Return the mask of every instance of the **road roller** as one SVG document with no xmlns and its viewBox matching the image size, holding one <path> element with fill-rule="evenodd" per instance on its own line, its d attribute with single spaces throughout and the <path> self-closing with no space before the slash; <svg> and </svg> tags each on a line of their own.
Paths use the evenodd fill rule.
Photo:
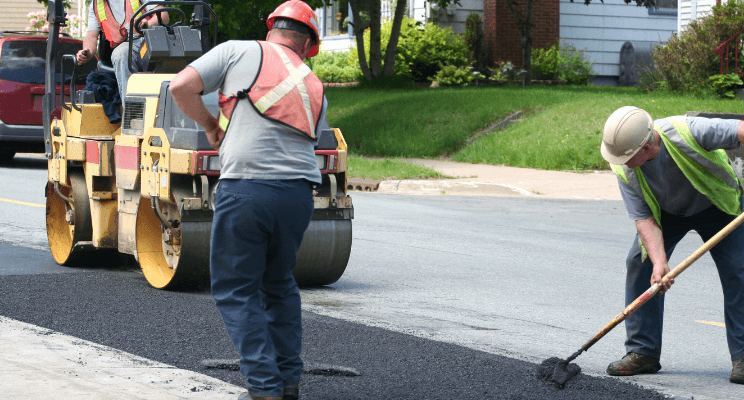
<svg viewBox="0 0 744 400">
<path fill-rule="evenodd" d="M 131 17 L 130 26 L 138 27 L 141 19 L 162 11 L 170 12 L 172 24 L 162 23 L 136 32 L 143 36 L 141 72 L 131 67 L 133 32 L 129 32 L 129 46 L 131 77 L 128 82 L 121 119 L 113 124 L 95 93 L 85 90 L 73 91 L 80 80 L 74 55 L 57 57 L 58 33 L 67 20 L 62 0 L 49 0 L 47 16 L 50 25 L 46 61 L 46 87 L 43 103 L 46 157 L 48 161 L 48 181 L 46 185 L 46 223 L 50 252 L 57 263 L 68 266 L 106 266 L 113 259 L 129 258 L 136 261 L 148 283 L 158 289 L 181 290 L 206 287 L 209 282 L 209 251 L 215 192 L 220 172 L 219 153 L 210 147 L 202 128 L 183 114 L 172 99 L 168 86 L 174 75 L 217 43 L 217 18 L 207 1 L 150 1 L 165 6 L 148 12 L 143 5 Z M 347 190 L 347 145 L 340 129 L 325 129 L 317 136 L 316 158 L 323 182 L 314 189 L 314 214 L 299 251 L 294 275 L 301 287 L 328 285 L 338 280 L 345 271 L 351 249 L 354 208 Z M 97 73 L 113 73 L 108 40 L 99 39 Z M 204 102 L 216 116 L 219 110 L 218 93 L 203 96 Z M 50 117 L 59 102 L 63 109 L 60 119 Z M 173 6 L 194 7 L 189 21 L 182 9 Z M 70 101 L 65 103 L 65 85 L 71 92 Z M 62 83 L 61 94 L 55 90 L 58 80 Z"/>
</svg>

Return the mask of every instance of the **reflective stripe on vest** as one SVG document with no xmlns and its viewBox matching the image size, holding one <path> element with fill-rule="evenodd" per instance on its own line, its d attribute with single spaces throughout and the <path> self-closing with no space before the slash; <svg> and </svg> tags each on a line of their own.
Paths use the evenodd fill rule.
<svg viewBox="0 0 744 400">
<path fill-rule="evenodd" d="M 101 28 L 106 38 L 110 43 L 112 48 L 113 48 L 129 39 L 121 34 L 120 28 L 128 23 L 132 16 L 133 12 L 141 7 L 139 0 L 133 0 L 125 1 L 125 20 L 123 24 L 119 24 L 114 17 L 107 0 L 96 0 L 96 10 L 95 14 Z"/>
<path fill-rule="evenodd" d="M 732 167 L 724 150 L 707 151 L 700 146 L 691 134 L 685 117 L 672 117 L 654 124 L 654 129 L 659 135 L 671 157 L 696 190 L 702 193 L 720 210 L 731 215 L 738 215 L 740 211 L 741 184 Z M 626 166 L 611 165 L 612 170 L 636 193 L 644 198 L 652 212 L 657 224 L 661 227 L 661 209 L 656 199 L 645 180 L 640 168 L 631 169 Z M 643 257 L 644 262 L 648 253 L 641 242 Z"/>
<path fill-rule="evenodd" d="M 262 49 L 262 63 L 253 86 L 229 97 L 220 93 L 220 104 L 219 124 L 223 131 L 227 131 L 231 117 L 238 100 L 248 97 L 257 111 L 267 118 L 278 121 L 295 129 L 310 138 L 315 139 L 316 122 L 320 115 L 323 102 L 323 89 L 322 82 L 315 76 L 307 65 L 298 60 L 293 63 L 291 58 L 281 46 L 267 42 L 259 42 Z M 296 110 L 301 106 L 305 112 L 299 116 Z M 293 64 L 300 62 L 297 66 Z"/>
<path fill-rule="evenodd" d="M 273 43 L 267 42 L 280 56 L 289 74 L 281 83 L 254 103 L 259 112 L 265 114 L 268 109 L 276 104 L 285 96 L 297 88 L 300 94 L 308 121 L 312 138 L 315 138 L 315 123 L 312 112 L 310 100 L 304 81 L 307 76 L 311 74 L 311 69 L 303 62 L 297 69 L 292 63 L 288 56 L 280 46 Z"/>
</svg>

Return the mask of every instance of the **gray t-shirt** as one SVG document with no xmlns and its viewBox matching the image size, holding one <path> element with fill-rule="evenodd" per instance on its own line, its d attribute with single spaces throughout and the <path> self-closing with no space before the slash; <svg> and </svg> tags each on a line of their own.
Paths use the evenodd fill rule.
<svg viewBox="0 0 744 400">
<path fill-rule="evenodd" d="M 316 183 L 321 183 L 321 176 L 315 157 L 315 141 L 287 126 L 262 116 L 250 103 L 250 99 L 246 98 L 238 101 L 232 114 L 228 131 L 220 147 L 221 178 L 232 179 L 251 179 L 274 180 L 304 179 Z M 217 46 L 200 58 L 190 64 L 199 74 L 203 82 L 205 95 L 218 89 L 223 95 L 230 96 L 251 86 L 257 77 L 261 63 L 261 47 L 257 41 L 228 41 Z M 319 124 L 316 128 L 316 135 L 323 129 L 329 129 L 326 117 L 327 101 L 324 96 Z"/>
<path fill-rule="evenodd" d="M 125 26 L 130 21 L 125 21 L 126 14 L 125 9 L 125 1 L 127 2 L 130 0 L 107 0 L 114 18 L 120 25 L 126 22 Z M 95 14 L 95 7 L 97 7 L 97 0 L 91 1 L 87 19 L 88 19 L 88 26 L 87 31 L 100 31 L 102 30 Z M 155 4 L 147 7 L 146 10 L 148 11 L 155 7 Z M 145 4 L 148 2 L 146 1 L 140 3 Z"/>
<path fill-rule="evenodd" d="M 662 141 L 659 154 L 653 159 L 648 161 L 641 166 L 642 173 L 658 202 L 661 209 L 670 214 L 680 216 L 691 216 L 713 205 L 707 197 L 695 189 L 674 161 Z M 693 117 L 688 117 L 687 121 L 692 135 L 701 147 L 709 151 L 718 149 L 731 150 L 738 149 L 740 145 L 737 135 L 739 120 L 712 119 Z M 633 191 L 631 187 L 618 178 L 621 194 L 630 218 L 634 220 L 642 220 L 652 217 L 653 213 L 643 198 Z M 659 124 L 663 120 L 656 120 L 655 124 Z"/>
</svg>

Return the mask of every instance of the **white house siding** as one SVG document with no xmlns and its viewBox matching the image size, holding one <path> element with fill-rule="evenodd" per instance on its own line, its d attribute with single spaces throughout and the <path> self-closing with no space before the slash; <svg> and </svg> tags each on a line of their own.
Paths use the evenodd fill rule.
<svg viewBox="0 0 744 400">
<path fill-rule="evenodd" d="M 0 31 L 23 31 L 28 25 L 29 21 L 27 16 L 29 12 L 41 11 L 46 9 L 45 5 L 35 0 L 2 0 L 3 11 L 0 15 Z M 67 10 L 68 14 L 77 14 L 79 0 L 73 0 L 71 9 Z"/>
<path fill-rule="evenodd" d="M 484 13 L 484 0 L 461 0 L 459 5 L 450 4 L 446 9 L 438 9 L 436 6 L 422 0 L 410 0 L 409 7 L 409 17 L 417 21 L 424 22 L 434 22 L 441 27 L 451 27 L 454 33 L 465 33 L 465 22 L 469 14 L 474 13 L 479 14 L 483 19 Z"/>
<path fill-rule="evenodd" d="M 579 50 L 584 50 L 587 58 L 593 62 L 593 73 L 599 77 L 617 77 L 619 73 L 620 49 L 625 42 L 631 42 L 637 50 L 647 48 L 654 44 L 664 43 L 677 29 L 677 16 L 649 14 L 649 9 L 632 4 L 627 4 L 622 0 L 614 0 L 594 1 L 588 6 L 581 1 L 560 0 L 560 24 L 559 37 Z"/>
<path fill-rule="evenodd" d="M 678 0 L 678 18 L 677 31 L 680 32 L 684 31 L 691 22 L 703 16 L 710 15 L 712 7 L 716 4 L 716 0 Z M 722 0 L 722 4 L 726 2 L 726 0 Z"/>
</svg>

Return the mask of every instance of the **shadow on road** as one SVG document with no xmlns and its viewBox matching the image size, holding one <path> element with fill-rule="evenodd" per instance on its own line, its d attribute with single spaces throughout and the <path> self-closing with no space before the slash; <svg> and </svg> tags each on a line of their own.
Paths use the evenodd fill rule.
<svg viewBox="0 0 744 400">
<path fill-rule="evenodd" d="M 0 162 L 0 168 L 25 169 L 48 169 L 47 160 L 43 154 L 38 154 L 24 153 L 22 154 L 17 154 L 12 160 L 4 162 Z"/>
</svg>

